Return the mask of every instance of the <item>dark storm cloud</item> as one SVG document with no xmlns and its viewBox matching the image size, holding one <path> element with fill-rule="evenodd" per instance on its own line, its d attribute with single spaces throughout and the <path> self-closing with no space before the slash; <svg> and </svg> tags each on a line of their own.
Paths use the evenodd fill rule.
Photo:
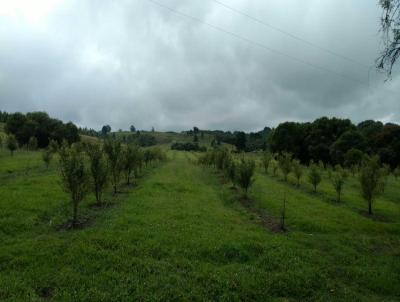
<svg viewBox="0 0 400 302">
<path fill-rule="evenodd" d="M 395 76 L 390 83 L 383 85 L 383 77 L 371 71 L 371 85 L 367 86 L 368 68 L 341 59 L 297 41 L 236 14 L 213 1 L 156 0 L 157 2 L 261 44 L 263 48 L 215 30 L 204 24 L 182 17 L 147 0 L 127 1 L 57 1 L 41 0 L 34 3 L 19 1 L 12 3 L 0 1 L 0 109 L 10 111 L 44 110 L 64 120 L 72 120 L 80 125 L 98 128 L 107 122 L 114 128 L 126 128 L 133 123 L 138 128 L 172 130 L 186 129 L 195 125 L 206 128 L 254 130 L 286 120 L 311 120 L 322 115 L 347 117 L 357 121 L 369 118 L 382 119 L 386 121 L 400 121 L 397 93 L 400 83 L 400 78 Z M 341 53 L 371 66 L 380 49 L 378 33 L 379 9 L 375 0 L 336 1 L 297 1 L 293 0 L 252 2 L 237 0 L 226 3 L 268 23 L 281 28 L 333 51 Z M 329 69 L 330 73 L 268 51 L 263 46 L 274 49 L 301 60 Z"/>
</svg>

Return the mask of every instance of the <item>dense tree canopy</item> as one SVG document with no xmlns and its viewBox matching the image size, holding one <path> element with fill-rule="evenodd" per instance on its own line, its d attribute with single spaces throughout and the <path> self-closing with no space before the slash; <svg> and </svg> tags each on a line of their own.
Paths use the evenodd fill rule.
<svg viewBox="0 0 400 302">
<path fill-rule="evenodd" d="M 50 140 L 54 140 L 60 143 L 64 140 L 70 144 L 79 140 L 78 128 L 71 122 L 65 123 L 57 119 L 50 118 L 48 114 L 44 112 L 32 112 L 25 114 L 17 112 L 18 113 L 10 114 L 7 117 L 5 129 L 7 133 L 15 135 L 19 145 L 22 146 L 27 144 L 32 137 L 36 138 L 38 147 L 43 148 L 49 144 Z"/>
<path fill-rule="evenodd" d="M 383 124 L 380 122 L 369 120 L 359 123 L 356 127 L 349 119 L 343 119 L 322 117 L 311 123 L 299 123 L 289 122 L 281 123 L 277 128 L 273 130 L 269 139 L 271 151 L 280 153 L 289 152 L 304 163 L 311 161 L 317 162 L 321 161 L 325 163 L 346 165 L 353 165 L 361 162 L 363 153 L 371 155 L 375 154 L 379 155 L 382 162 L 394 167 L 400 165 L 400 126 L 396 124 Z"/>
</svg>

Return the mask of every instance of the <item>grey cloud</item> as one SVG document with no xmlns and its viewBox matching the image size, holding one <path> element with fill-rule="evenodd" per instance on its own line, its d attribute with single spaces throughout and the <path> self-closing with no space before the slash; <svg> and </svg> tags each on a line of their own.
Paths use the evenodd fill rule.
<svg viewBox="0 0 400 302">
<path fill-rule="evenodd" d="M 387 121 L 400 122 L 399 109 L 396 93 L 400 86 L 400 78 L 396 76 L 390 83 L 383 84 L 383 77 L 372 72 L 370 87 L 317 69 L 271 52 L 215 30 L 204 24 L 177 15 L 146 0 L 132 1 L 64 1 L 44 16 L 38 26 L 22 18 L 0 15 L 0 109 L 10 111 L 45 110 L 57 117 L 98 129 L 107 122 L 115 129 L 122 128 L 127 129 L 130 124 L 142 129 L 182 130 L 196 125 L 202 128 L 255 130 L 287 120 L 311 120 L 322 115 L 348 117 L 357 122 L 369 118 L 383 119 Z M 253 2 L 237 0 L 228 4 L 267 22 L 332 50 L 372 65 L 379 51 L 378 20 L 380 11 L 375 1 L 296 1 L 292 0 Z M 363 82 L 367 81 L 368 69 L 320 51 L 260 25 L 211 1 L 156 0 L 170 7 L 307 62 L 318 65 Z"/>
</svg>

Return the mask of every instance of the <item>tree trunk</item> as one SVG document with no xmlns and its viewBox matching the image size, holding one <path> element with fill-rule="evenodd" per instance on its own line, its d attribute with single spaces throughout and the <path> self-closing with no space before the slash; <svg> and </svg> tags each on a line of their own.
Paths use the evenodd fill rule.
<svg viewBox="0 0 400 302">
<path fill-rule="evenodd" d="M 372 200 L 369 200 L 368 203 L 368 211 L 369 215 L 372 215 Z"/>
</svg>

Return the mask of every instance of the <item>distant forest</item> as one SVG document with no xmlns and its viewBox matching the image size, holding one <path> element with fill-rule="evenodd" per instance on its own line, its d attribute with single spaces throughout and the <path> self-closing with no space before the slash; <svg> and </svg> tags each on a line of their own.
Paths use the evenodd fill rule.
<svg viewBox="0 0 400 302">
<path fill-rule="evenodd" d="M 268 150 L 274 153 L 288 152 L 303 163 L 307 164 L 311 161 L 335 165 L 351 166 L 360 164 L 365 155 L 379 155 L 381 162 L 389 165 L 393 168 L 400 165 L 400 125 L 392 123 L 383 124 L 381 121 L 367 120 L 355 125 L 348 119 L 322 117 L 312 122 L 301 123 L 297 122 L 285 122 L 272 129 L 267 127 L 258 132 L 245 133 L 241 131 L 201 130 L 196 127 L 192 130 L 184 131 L 183 134 L 201 137 L 206 134 L 213 137 L 210 147 L 217 147 L 223 143 L 236 146 L 238 151 L 250 152 L 260 150 Z M 20 145 L 26 145 L 32 136 L 36 137 L 39 147 L 46 147 L 51 139 L 60 142 L 65 139 L 70 143 L 79 141 L 79 134 L 101 137 L 111 133 L 111 128 L 108 124 L 98 131 L 91 129 L 76 127 L 72 122 L 66 123 L 50 117 L 45 112 L 33 112 L 25 114 L 19 113 L 9 113 L 0 111 L 0 122 L 5 123 L 5 129 L 7 133 L 15 135 Z M 156 144 L 155 138 L 149 134 L 142 134 L 131 125 L 130 130 L 134 135 L 125 138 L 125 143 L 133 143 L 143 146 L 150 146 Z M 175 144 L 172 149 L 192 151 L 205 151 L 204 148 L 197 147 L 193 144 Z"/>
</svg>

